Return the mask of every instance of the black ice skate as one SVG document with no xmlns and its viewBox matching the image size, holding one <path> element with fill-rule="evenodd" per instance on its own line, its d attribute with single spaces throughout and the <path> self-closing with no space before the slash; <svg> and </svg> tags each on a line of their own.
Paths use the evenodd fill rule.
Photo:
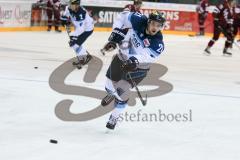
<svg viewBox="0 0 240 160">
<path fill-rule="evenodd" d="M 107 106 L 108 105 L 114 100 L 115 96 L 111 94 L 109 94 L 103 98 L 101 102 L 102 107 L 103 106 Z"/>
<path fill-rule="evenodd" d="M 209 56 L 211 54 L 210 49 L 208 46 L 204 51 L 204 54 Z"/>
<path fill-rule="evenodd" d="M 108 122 L 107 121 L 106 128 L 113 130 L 114 130 L 115 127 L 117 123 L 118 118 L 116 118 L 111 115 Z"/>
<path fill-rule="evenodd" d="M 61 33 L 62 32 L 57 25 L 56 27 L 55 25 L 55 32 L 57 33 Z"/>
<path fill-rule="evenodd" d="M 80 65 L 80 61 L 79 59 L 76 63 L 75 61 L 71 63 L 73 64 L 71 65 L 75 66 L 79 69 L 83 68 L 82 67 L 81 63 Z"/>
<path fill-rule="evenodd" d="M 51 30 L 51 26 L 48 26 L 47 31 L 50 32 Z"/>
<path fill-rule="evenodd" d="M 201 31 L 195 35 L 198 37 L 203 36 L 205 35 L 203 31 Z"/>
<path fill-rule="evenodd" d="M 86 65 L 92 58 L 92 57 L 89 53 L 84 59 L 80 60 L 80 62 L 82 65 Z"/>
<path fill-rule="evenodd" d="M 224 48 L 223 52 L 223 56 L 232 56 L 232 53 L 228 52 L 227 48 Z"/>
<path fill-rule="evenodd" d="M 86 65 L 92 58 L 93 57 L 89 54 L 85 57 L 81 59 L 79 57 L 77 62 L 76 63 L 75 61 L 71 64 L 77 67 L 79 69 L 81 69 L 83 65 Z"/>
<path fill-rule="evenodd" d="M 57 33 L 61 33 L 62 31 L 58 29 L 54 31 Z"/>
</svg>

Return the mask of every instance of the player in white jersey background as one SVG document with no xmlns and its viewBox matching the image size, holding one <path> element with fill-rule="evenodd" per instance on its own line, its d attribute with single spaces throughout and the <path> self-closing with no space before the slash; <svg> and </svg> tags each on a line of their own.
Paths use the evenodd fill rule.
<svg viewBox="0 0 240 160">
<path fill-rule="evenodd" d="M 68 7 L 67 5 L 65 11 L 61 17 L 62 24 L 65 26 L 69 26 L 71 22 L 72 23 L 74 27 L 74 31 L 72 31 L 69 35 L 70 37 L 69 46 L 74 49 L 78 59 L 78 62 L 72 63 L 75 65 L 84 65 L 88 63 L 92 58 L 92 57 L 82 45 L 86 40 L 93 32 L 94 26 L 94 22 L 92 18 L 91 18 L 86 10 L 86 9 L 81 6 L 80 5 L 80 0 L 70 0 L 69 5 Z"/>
</svg>

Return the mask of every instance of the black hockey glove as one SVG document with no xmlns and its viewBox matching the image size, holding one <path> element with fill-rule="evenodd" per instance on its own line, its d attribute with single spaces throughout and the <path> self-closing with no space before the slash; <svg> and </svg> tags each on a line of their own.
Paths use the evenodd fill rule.
<svg viewBox="0 0 240 160">
<path fill-rule="evenodd" d="M 78 37 L 76 36 L 70 36 L 69 46 L 71 47 L 77 43 L 77 41 Z"/>
<path fill-rule="evenodd" d="M 122 67 L 123 71 L 127 72 L 136 70 L 139 64 L 139 63 L 138 59 L 132 56 L 133 57 L 130 57 L 127 61 L 123 62 L 123 63 Z"/>
<path fill-rule="evenodd" d="M 128 29 L 124 29 L 114 28 L 109 38 L 108 39 L 109 42 L 104 46 L 104 50 L 106 51 L 110 51 L 114 50 L 117 46 L 118 43 L 121 43 L 128 31 Z"/>
<path fill-rule="evenodd" d="M 62 26 L 67 26 L 71 24 L 71 23 L 68 17 L 64 16 L 61 16 L 60 18 Z"/>
<path fill-rule="evenodd" d="M 126 29 L 124 29 L 114 28 L 108 40 L 109 41 L 116 43 L 120 43 L 125 37 L 125 35 L 126 35 L 128 30 Z"/>
<path fill-rule="evenodd" d="M 110 41 L 104 46 L 103 50 L 104 48 L 104 51 L 109 51 L 109 52 L 115 49 L 116 49 L 117 46 L 116 43 Z"/>
</svg>

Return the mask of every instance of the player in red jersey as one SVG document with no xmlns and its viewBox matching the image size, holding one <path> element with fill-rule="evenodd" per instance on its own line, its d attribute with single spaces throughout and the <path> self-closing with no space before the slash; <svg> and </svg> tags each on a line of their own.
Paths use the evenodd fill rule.
<svg viewBox="0 0 240 160">
<path fill-rule="evenodd" d="M 233 54 L 228 51 L 228 50 L 233 42 L 233 14 L 232 10 L 233 8 L 232 6 L 233 0 L 224 0 L 223 3 L 220 4 L 216 6 L 213 13 L 214 21 L 214 33 L 213 37 L 209 42 L 207 47 L 204 51 L 205 54 L 209 55 L 211 54 L 210 49 L 219 38 L 221 33 L 225 34 L 224 35 L 227 39 L 225 43 L 225 46 L 223 50 L 223 55 L 230 56 Z"/>
<path fill-rule="evenodd" d="M 52 27 L 53 23 L 52 18 L 54 15 L 54 21 L 55 31 L 57 32 L 61 32 L 61 30 L 59 30 L 60 22 L 60 0 L 48 0 L 47 5 L 47 11 L 48 23 L 48 27 L 47 31 L 50 31 Z"/>
<path fill-rule="evenodd" d="M 199 5 L 198 4 L 196 11 L 197 9 L 198 17 L 199 31 L 199 35 L 202 36 L 205 34 L 205 28 L 204 24 L 206 20 L 208 14 L 207 7 L 209 6 L 208 1 L 209 0 L 200 0 Z"/>
</svg>

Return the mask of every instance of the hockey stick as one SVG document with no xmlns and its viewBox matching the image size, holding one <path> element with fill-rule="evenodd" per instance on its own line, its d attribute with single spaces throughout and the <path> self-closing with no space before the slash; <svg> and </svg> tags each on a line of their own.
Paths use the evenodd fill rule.
<svg viewBox="0 0 240 160">
<path fill-rule="evenodd" d="M 145 95 L 145 99 L 143 99 L 143 98 L 140 91 L 139 90 L 136 83 L 135 82 L 132 78 L 129 72 L 127 72 L 127 74 L 129 77 L 131 81 L 131 82 L 135 88 L 137 92 L 139 98 L 143 106 L 146 106 L 147 102 L 147 94 Z M 126 62 L 123 57 L 122 53 L 121 52 L 119 53 L 124 63 Z"/>
<path fill-rule="evenodd" d="M 65 25 L 65 28 L 70 39 L 70 34 L 71 30 L 70 29 L 70 25 Z"/>
<path fill-rule="evenodd" d="M 147 102 L 147 95 L 146 93 L 145 98 L 144 100 L 138 88 L 136 82 L 135 84 L 135 80 L 134 82 L 129 72 L 127 72 L 128 75 L 131 81 L 131 82 L 135 88 L 139 97 L 140 100 L 143 106 L 146 106 Z"/>
<path fill-rule="evenodd" d="M 101 52 L 104 57 L 105 55 L 105 51 L 106 53 L 105 49 L 101 49 L 100 52 Z"/>
</svg>

